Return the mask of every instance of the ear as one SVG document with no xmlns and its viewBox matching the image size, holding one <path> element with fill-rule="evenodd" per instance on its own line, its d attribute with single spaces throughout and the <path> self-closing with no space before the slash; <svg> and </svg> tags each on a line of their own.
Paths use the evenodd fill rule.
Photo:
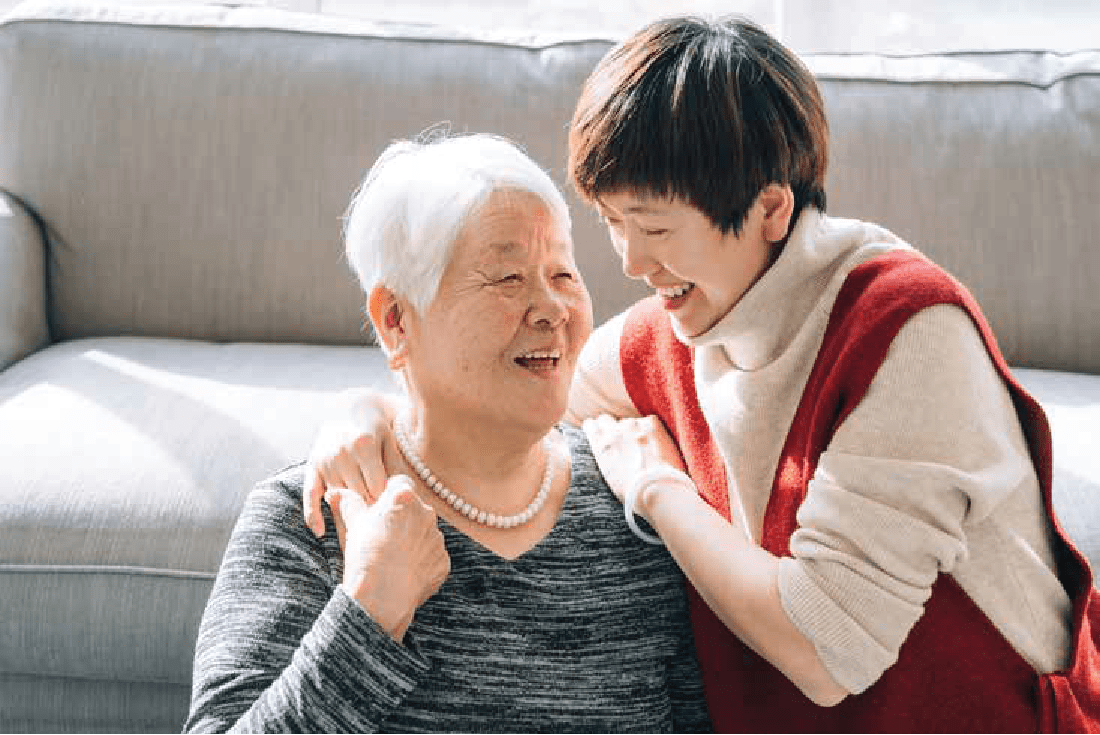
<svg viewBox="0 0 1100 735">
<path fill-rule="evenodd" d="M 762 227 L 764 239 L 769 243 L 777 243 L 784 240 L 787 236 L 793 212 L 794 202 L 793 192 L 789 184 L 782 185 L 773 183 L 765 187 L 758 196 L 758 203 L 763 209 L 763 216 Z"/>
<path fill-rule="evenodd" d="M 391 369 L 398 370 L 402 368 L 407 357 L 407 344 L 406 323 L 408 308 L 405 302 L 385 286 L 379 285 L 371 289 L 367 301 L 367 311 L 382 348 L 388 357 Z"/>
</svg>

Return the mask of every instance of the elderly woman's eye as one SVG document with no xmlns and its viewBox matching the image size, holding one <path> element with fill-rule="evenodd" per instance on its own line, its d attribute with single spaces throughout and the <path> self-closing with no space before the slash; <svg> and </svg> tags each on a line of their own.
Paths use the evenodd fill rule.
<svg viewBox="0 0 1100 735">
<path fill-rule="evenodd" d="M 498 283 L 516 283 L 522 281 L 521 275 L 517 273 L 509 274 L 497 280 Z"/>
</svg>

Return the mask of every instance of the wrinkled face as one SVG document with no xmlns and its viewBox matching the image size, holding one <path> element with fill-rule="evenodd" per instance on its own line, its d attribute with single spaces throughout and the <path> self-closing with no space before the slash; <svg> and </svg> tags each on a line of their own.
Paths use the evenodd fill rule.
<svg viewBox="0 0 1100 735">
<path fill-rule="evenodd" d="M 592 329 L 591 300 L 575 264 L 569 232 L 553 218 L 538 196 L 508 191 L 494 193 L 479 213 L 475 213 L 459 235 L 436 296 L 424 314 L 410 319 L 408 330 L 408 376 L 411 396 L 433 420 L 460 422 L 488 420 L 545 432 L 564 415 L 577 357 Z"/>
<path fill-rule="evenodd" d="M 768 267 L 771 247 L 763 237 L 760 224 L 763 214 L 760 204 L 753 206 L 747 215 L 740 236 L 732 231 L 723 235 L 700 210 L 682 200 L 619 192 L 602 196 L 598 205 L 599 213 L 607 225 L 613 245 L 622 258 L 623 270 L 628 277 L 643 280 L 659 294 L 666 309 L 685 335 L 693 337 L 705 333 L 727 314 Z"/>
</svg>

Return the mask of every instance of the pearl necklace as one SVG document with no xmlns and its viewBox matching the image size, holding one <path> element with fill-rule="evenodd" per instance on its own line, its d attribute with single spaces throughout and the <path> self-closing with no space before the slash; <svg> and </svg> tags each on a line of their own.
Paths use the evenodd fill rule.
<svg viewBox="0 0 1100 735">
<path fill-rule="evenodd" d="M 460 513 L 476 523 L 492 527 L 508 529 L 528 522 L 537 514 L 548 498 L 554 472 L 553 463 L 548 442 L 544 439 L 544 446 L 547 451 L 547 462 L 540 488 L 531 503 L 522 512 L 508 516 L 502 516 L 479 509 L 463 499 L 444 485 L 430 470 L 413 447 L 408 434 L 406 426 L 400 418 L 394 422 L 393 430 L 398 446 L 406 461 L 412 466 L 429 489 Z"/>
</svg>

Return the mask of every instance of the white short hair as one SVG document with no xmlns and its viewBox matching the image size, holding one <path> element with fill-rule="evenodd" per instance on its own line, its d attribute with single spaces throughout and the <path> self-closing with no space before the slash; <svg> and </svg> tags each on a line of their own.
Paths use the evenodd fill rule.
<svg viewBox="0 0 1100 735">
<path fill-rule="evenodd" d="M 372 167 L 352 199 L 345 218 L 345 254 L 366 294 L 379 284 L 408 299 L 419 313 L 423 313 L 434 299 L 455 242 L 466 222 L 481 209 L 495 191 L 512 190 L 534 194 L 546 205 L 551 214 L 568 232 L 572 224 L 564 197 L 545 171 L 509 140 L 486 134 L 471 134 L 424 141 L 399 141 L 388 146 Z"/>
</svg>

